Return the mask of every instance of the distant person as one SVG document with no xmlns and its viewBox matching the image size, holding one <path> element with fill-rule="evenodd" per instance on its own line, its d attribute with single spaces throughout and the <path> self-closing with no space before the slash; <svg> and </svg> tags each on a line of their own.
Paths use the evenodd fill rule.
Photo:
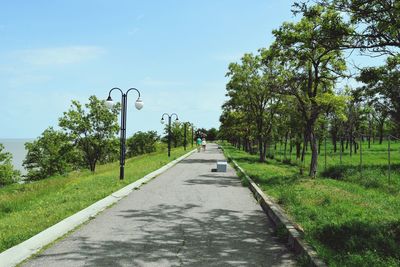
<svg viewBox="0 0 400 267">
<path fill-rule="evenodd" d="M 196 141 L 197 147 L 197 151 L 200 152 L 202 143 L 202 140 L 199 136 Z"/>
<path fill-rule="evenodd" d="M 206 149 L 206 140 L 203 136 L 202 142 L 201 140 L 201 144 L 204 152 Z"/>
</svg>

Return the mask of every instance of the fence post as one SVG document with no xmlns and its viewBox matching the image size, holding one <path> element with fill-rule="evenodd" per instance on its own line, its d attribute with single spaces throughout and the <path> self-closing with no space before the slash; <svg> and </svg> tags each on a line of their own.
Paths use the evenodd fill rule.
<svg viewBox="0 0 400 267">
<path fill-rule="evenodd" d="M 392 136 L 388 135 L 388 183 L 390 186 L 391 174 L 391 165 L 390 150 L 390 145 L 391 137 Z"/>
<path fill-rule="evenodd" d="M 344 147 L 343 141 L 343 137 L 341 137 L 340 146 L 340 165 L 342 165 L 342 155 Z"/>
<path fill-rule="evenodd" d="M 360 152 L 359 150 L 360 156 L 360 176 L 362 179 L 362 143 L 363 139 L 361 134 L 360 136 L 360 143 L 359 141 L 360 145 Z"/>
</svg>

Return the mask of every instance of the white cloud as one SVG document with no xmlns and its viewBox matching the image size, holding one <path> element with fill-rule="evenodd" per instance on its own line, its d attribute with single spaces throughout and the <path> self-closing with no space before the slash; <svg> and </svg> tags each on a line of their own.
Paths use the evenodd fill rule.
<svg viewBox="0 0 400 267">
<path fill-rule="evenodd" d="M 81 63 L 82 62 L 95 59 L 102 55 L 106 51 L 102 48 L 97 46 L 67 46 L 65 47 L 59 47 L 36 49 L 31 49 L 16 51 L 15 54 L 17 58 L 26 63 L 37 66 L 58 66 Z"/>
</svg>

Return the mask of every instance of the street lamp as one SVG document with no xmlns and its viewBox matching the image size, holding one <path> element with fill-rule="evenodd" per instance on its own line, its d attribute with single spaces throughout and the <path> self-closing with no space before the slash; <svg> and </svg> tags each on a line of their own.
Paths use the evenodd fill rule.
<svg viewBox="0 0 400 267">
<path fill-rule="evenodd" d="M 164 124 L 164 116 L 166 115 L 168 118 L 168 157 L 170 157 L 171 143 L 171 119 L 174 114 L 176 118 L 175 122 L 176 121 L 180 120 L 179 119 L 177 114 L 175 113 L 173 113 L 170 115 L 166 113 L 165 112 L 162 116 L 161 121 L 162 124 Z"/>
<path fill-rule="evenodd" d="M 107 98 L 106 102 L 105 102 L 108 108 L 112 108 L 114 105 L 114 103 L 111 97 L 111 92 L 115 90 L 116 90 L 120 91 L 122 96 L 121 103 L 121 120 L 120 143 L 120 180 L 124 180 L 124 167 L 125 163 L 126 145 L 125 147 L 126 139 L 126 130 L 127 108 L 127 97 L 129 92 L 133 90 L 137 92 L 138 93 L 138 97 L 135 103 L 135 105 L 136 109 L 140 110 L 143 108 L 144 104 L 140 97 L 140 92 L 137 88 L 132 88 L 128 89 L 125 94 L 120 88 L 112 88 L 109 92 L 108 98 Z"/>
</svg>

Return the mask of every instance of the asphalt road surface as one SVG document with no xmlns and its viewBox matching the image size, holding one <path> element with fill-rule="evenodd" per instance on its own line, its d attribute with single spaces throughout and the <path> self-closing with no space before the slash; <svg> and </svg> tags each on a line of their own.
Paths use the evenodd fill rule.
<svg viewBox="0 0 400 267">
<path fill-rule="evenodd" d="M 229 165 L 226 173 L 211 172 L 211 168 L 216 168 L 216 160 L 225 159 L 215 144 L 209 144 L 205 152 L 196 152 L 164 173 L 100 214 L 95 218 L 23 265 L 24 266 L 172 266 L 296 266 L 293 254 L 272 235 L 273 231 L 270 223 L 248 188 L 242 186 L 233 169 Z"/>
</svg>

